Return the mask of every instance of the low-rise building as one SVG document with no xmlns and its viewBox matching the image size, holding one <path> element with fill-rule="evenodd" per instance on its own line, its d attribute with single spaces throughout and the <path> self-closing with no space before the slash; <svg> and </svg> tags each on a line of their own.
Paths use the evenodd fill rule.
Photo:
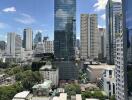
<svg viewBox="0 0 132 100">
<path fill-rule="evenodd" d="M 24 91 L 19 93 L 18 93 L 14 96 L 12 100 L 31 100 L 30 92 L 28 91 Z"/>
<path fill-rule="evenodd" d="M 46 79 L 47 80 L 51 80 L 53 85 L 58 86 L 59 76 L 59 72 L 58 68 L 57 68 L 50 63 L 48 63 L 40 68 L 40 72 L 43 76 L 44 80 Z"/>
<path fill-rule="evenodd" d="M 38 96 L 49 96 L 49 94 L 51 90 L 52 85 L 52 81 L 48 80 L 44 81 L 44 83 L 35 85 L 32 87 L 33 91 L 33 95 Z"/>
<path fill-rule="evenodd" d="M 53 97 L 53 100 L 67 100 L 67 93 L 60 93 L 60 96 L 56 97 L 58 96 Z"/>
<path fill-rule="evenodd" d="M 112 68 L 106 68 L 103 74 L 103 88 L 107 95 L 108 96 L 110 96 L 115 95 L 115 91 L 116 87 L 114 86 L 116 86 L 115 73 L 115 68 L 114 67 Z"/>
<path fill-rule="evenodd" d="M 99 78 L 101 78 L 103 73 L 106 68 L 115 68 L 115 66 L 113 65 L 102 64 L 98 65 L 88 65 L 87 68 L 87 72 L 89 79 L 90 82 L 97 82 Z"/>
</svg>

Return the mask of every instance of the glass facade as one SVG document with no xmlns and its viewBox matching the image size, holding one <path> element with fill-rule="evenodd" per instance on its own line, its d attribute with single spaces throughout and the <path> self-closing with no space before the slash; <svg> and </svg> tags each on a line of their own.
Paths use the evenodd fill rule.
<svg viewBox="0 0 132 100">
<path fill-rule="evenodd" d="M 124 64 L 126 72 L 125 74 L 126 78 L 125 76 L 126 79 L 124 80 L 128 80 L 126 82 L 127 86 L 126 89 L 128 96 L 125 97 L 129 97 L 130 100 L 132 100 L 131 96 L 132 98 L 132 0 L 122 0 L 123 2 L 123 13 L 124 17 L 123 15 L 124 23 L 124 36 L 123 34 L 124 38 L 124 60 L 125 66 Z"/>
<path fill-rule="evenodd" d="M 55 58 L 58 59 L 69 60 L 74 59 L 75 55 L 75 50 L 76 34 L 76 0 L 55 0 L 54 3 L 55 4 L 54 7 L 55 7 L 54 12 L 54 22 L 55 20 L 54 25 L 54 50 Z"/>
<path fill-rule="evenodd" d="M 108 0 L 106 7 L 106 25 L 107 41 L 107 63 L 110 64 L 114 64 L 115 59 L 116 45 L 116 37 L 117 39 L 116 34 L 118 33 L 120 29 L 118 26 L 120 23 L 119 24 L 120 18 L 118 21 L 117 18 L 118 17 L 117 14 L 119 14 L 119 16 L 122 12 L 122 4 L 119 2 L 113 2 L 112 0 Z"/>
</svg>

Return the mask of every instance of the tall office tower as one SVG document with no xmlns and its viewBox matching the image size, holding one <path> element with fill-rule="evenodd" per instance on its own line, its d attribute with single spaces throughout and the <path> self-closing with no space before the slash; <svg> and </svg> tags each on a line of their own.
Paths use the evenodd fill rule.
<svg viewBox="0 0 132 100">
<path fill-rule="evenodd" d="M 0 41 L 0 48 L 1 50 L 5 50 L 6 48 L 6 42 L 4 41 Z"/>
<path fill-rule="evenodd" d="M 55 58 L 57 61 L 55 62 L 57 67 L 58 65 L 59 67 L 59 79 L 62 80 L 73 80 L 73 81 L 77 79 L 78 75 L 77 74 L 77 67 L 76 67 L 74 62 L 75 58 L 75 53 L 76 35 L 76 0 L 54 0 L 54 16 L 55 14 L 54 19 L 54 54 Z M 60 59 L 61 61 L 61 62 L 59 61 Z"/>
<path fill-rule="evenodd" d="M 125 78 L 124 83 L 124 87 L 123 87 L 125 90 L 125 92 L 123 92 L 125 95 L 125 99 L 123 100 L 132 100 L 132 19 L 131 21 L 132 17 L 132 0 L 122 0 L 123 8 L 123 58 Z"/>
<path fill-rule="evenodd" d="M 98 31 L 98 47 L 99 47 L 98 51 L 99 57 L 98 55 L 99 59 L 104 59 L 106 56 L 106 32 L 105 28 L 99 28 Z"/>
<path fill-rule="evenodd" d="M 76 34 L 76 0 L 55 0 L 55 3 L 54 8 L 55 6 L 54 13 L 55 13 L 54 20 L 54 49 L 55 58 L 58 59 L 62 59 L 66 61 L 70 60 L 75 58 L 75 50 Z"/>
<path fill-rule="evenodd" d="M 116 47 L 116 33 L 121 29 L 117 29 L 119 28 L 115 26 L 118 24 L 119 24 L 119 23 L 117 19 L 117 14 L 120 13 L 121 15 L 122 11 L 122 4 L 119 2 L 113 2 L 112 0 L 108 0 L 106 7 L 106 27 L 107 41 L 107 63 L 110 64 L 114 64 L 115 57 Z"/>
<path fill-rule="evenodd" d="M 95 14 L 81 14 L 81 56 L 83 59 L 87 59 L 88 58 L 93 59 L 98 58 L 98 29 L 97 25 L 98 25 L 97 19 L 97 15 Z"/>
<path fill-rule="evenodd" d="M 21 54 L 22 42 L 20 35 L 18 35 L 15 33 L 8 33 L 7 36 L 7 54 L 12 57 L 20 57 Z"/>
<path fill-rule="evenodd" d="M 35 35 L 34 42 L 35 46 L 37 43 L 42 42 L 42 34 L 43 33 L 39 32 Z"/>
<path fill-rule="evenodd" d="M 16 33 L 8 33 L 7 36 L 7 54 L 11 56 L 15 57 L 15 41 Z"/>
<path fill-rule="evenodd" d="M 33 32 L 31 28 L 26 28 L 28 29 L 24 29 L 23 34 L 23 47 L 24 47 L 26 51 L 31 51 L 32 50 L 33 42 Z"/>
</svg>

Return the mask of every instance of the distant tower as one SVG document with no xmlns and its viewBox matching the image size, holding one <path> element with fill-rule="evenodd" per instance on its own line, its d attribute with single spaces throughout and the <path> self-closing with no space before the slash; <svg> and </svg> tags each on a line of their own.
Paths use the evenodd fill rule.
<svg viewBox="0 0 132 100">
<path fill-rule="evenodd" d="M 20 35 L 18 35 L 15 33 L 8 33 L 7 36 L 7 54 L 13 57 L 17 57 L 18 55 L 20 57 L 21 54 L 22 42 Z"/>
<path fill-rule="evenodd" d="M 95 14 L 81 14 L 81 57 L 84 59 L 90 58 L 93 59 L 98 58 L 98 26 L 97 28 L 98 24 L 97 19 L 97 15 Z"/>
<path fill-rule="evenodd" d="M 38 42 L 42 42 L 42 34 L 43 33 L 39 32 L 35 35 L 34 42 L 35 46 Z"/>
<path fill-rule="evenodd" d="M 28 29 L 24 29 L 23 34 L 23 47 L 24 47 L 26 51 L 31 51 L 32 50 L 33 42 L 33 32 L 31 28 L 26 28 Z"/>
</svg>

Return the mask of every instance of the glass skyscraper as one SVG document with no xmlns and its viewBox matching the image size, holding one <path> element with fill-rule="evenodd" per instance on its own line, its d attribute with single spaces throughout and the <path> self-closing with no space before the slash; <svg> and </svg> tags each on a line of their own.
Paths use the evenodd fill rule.
<svg viewBox="0 0 132 100">
<path fill-rule="evenodd" d="M 107 42 L 107 45 L 106 50 L 107 48 L 106 52 L 107 50 L 106 56 L 107 54 L 107 63 L 110 64 L 114 64 L 115 59 L 115 55 L 116 49 L 115 50 L 116 46 L 116 33 L 117 35 L 120 29 L 117 27 L 117 23 L 118 25 L 119 23 L 117 19 L 116 21 L 117 15 L 118 14 L 122 13 L 122 4 L 119 2 L 115 2 L 111 0 L 108 0 L 106 7 L 106 31 L 107 37 L 106 35 L 107 39 L 106 38 Z"/>
<path fill-rule="evenodd" d="M 132 100 L 132 0 L 122 0 L 123 2 L 122 1 L 123 5 L 123 23 L 124 21 L 123 26 L 124 24 L 123 29 L 124 27 L 123 32 L 123 46 L 124 50 L 123 48 L 124 52 L 124 62 L 125 76 L 126 88 L 125 86 L 126 90 L 126 97 L 125 95 L 126 99 L 124 100 L 130 99 L 128 100 Z M 130 98 L 127 98 L 128 97 Z"/>
<path fill-rule="evenodd" d="M 54 10 L 54 50 L 55 58 L 58 59 L 62 59 L 66 61 L 68 61 L 74 59 L 75 55 L 75 50 L 76 34 L 76 0 L 55 0 L 54 3 L 55 4 L 54 7 L 55 7 Z"/>
</svg>

